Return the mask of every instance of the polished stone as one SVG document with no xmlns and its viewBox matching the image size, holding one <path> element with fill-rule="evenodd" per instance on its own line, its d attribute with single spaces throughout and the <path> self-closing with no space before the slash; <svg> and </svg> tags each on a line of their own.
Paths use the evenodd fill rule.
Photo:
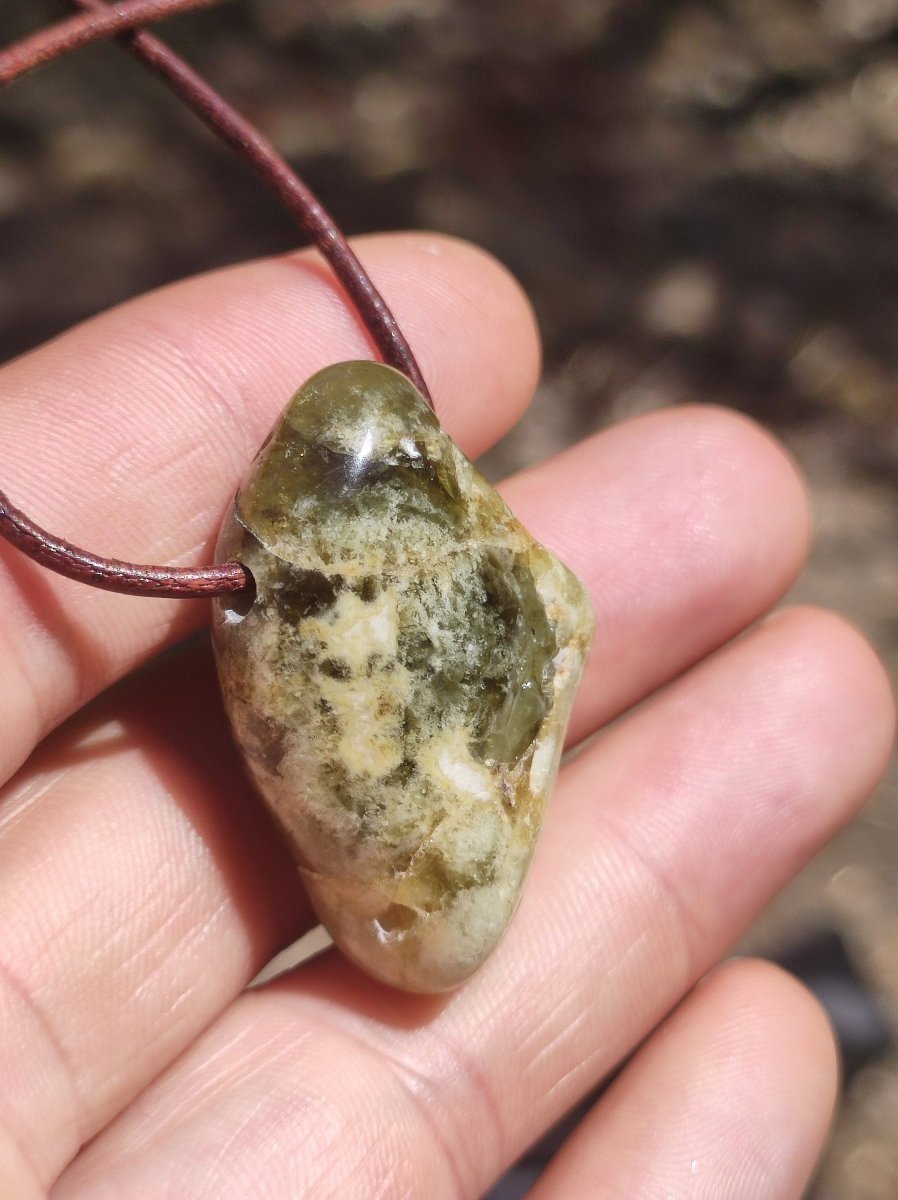
<svg viewBox="0 0 898 1200">
<path fill-rule="evenodd" d="M 217 557 L 239 559 L 253 572 L 257 590 L 250 608 L 216 600 L 213 633 L 226 709 L 251 776 L 286 834 L 317 913 L 343 951 L 371 974 L 402 989 L 430 992 L 455 987 L 483 961 L 502 935 L 516 907 L 558 766 L 567 719 L 591 639 L 594 619 L 584 589 L 571 572 L 529 536 L 501 499 L 442 430 L 421 396 L 401 374 L 380 364 L 353 361 L 324 369 L 299 391 L 255 460 L 222 530 Z"/>
</svg>

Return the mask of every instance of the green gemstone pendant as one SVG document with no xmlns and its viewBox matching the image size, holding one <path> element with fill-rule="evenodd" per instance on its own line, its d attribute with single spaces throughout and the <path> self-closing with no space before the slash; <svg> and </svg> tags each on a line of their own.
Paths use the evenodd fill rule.
<svg viewBox="0 0 898 1200">
<path fill-rule="evenodd" d="M 226 709 L 252 779 L 284 830 L 317 913 L 341 949 L 370 974 L 394 986 L 421 993 L 450 989 L 466 978 L 497 944 L 517 905 L 560 758 L 567 720 L 592 637 L 593 617 L 585 590 L 569 570 L 531 538 L 492 488 L 445 434 L 421 395 L 400 372 L 369 361 L 330 366 L 305 383 L 258 454 L 223 526 L 216 558 L 242 561 L 255 577 L 256 593 L 248 612 L 226 598 L 215 600 L 213 634 Z"/>
</svg>

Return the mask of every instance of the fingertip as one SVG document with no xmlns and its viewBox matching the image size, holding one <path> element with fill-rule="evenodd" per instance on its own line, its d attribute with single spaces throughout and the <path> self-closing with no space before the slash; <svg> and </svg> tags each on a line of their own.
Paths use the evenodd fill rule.
<svg viewBox="0 0 898 1200">
<path fill-rule="evenodd" d="M 673 411 L 680 428 L 676 431 L 681 440 L 694 442 L 693 456 L 704 465 L 709 502 L 717 501 L 738 513 L 746 541 L 754 544 L 754 568 L 765 575 L 773 592 L 780 593 L 793 582 L 804 563 L 810 546 L 812 521 L 809 494 L 798 465 L 783 443 L 755 420 L 735 410 L 717 405 L 688 405 Z M 764 529 L 765 539 L 757 538 L 757 529 Z M 737 539 L 731 531 L 731 545 L 736 549 Z"/>
<path fill-rule="evenodd" d="M 669 1018 L 651 1035 L 557 1155 L 534 1194 L 543 1199 L 593 1195 L 599 1182 L 604 1195 L 669 1194 L 693 1198 L 715 1195 L 791 1198 L 804 1194 L 832 1119 L 838 1078 L 834 1038 L 823 1010 L 808 990 L 779 968 L 760 960 L 737 960 L 719 966 L 688 994 Z"/>
<path fill-rule="evenodd" d="M 648 414 L 617 425 L 504 482 L 500 491 L 530 531 L 575 571 L 590 593 L 597 621 L 596 641 L 570 727 L 569 740 L 575 742 L 742 631 L 779 601 L 797 577 L 807 554 L 810 512 L 803 483 L 788 453 L 760 426 L 732 410 L 708 406 L 687 406 Z"/>
<path fill-rule="evenodd" d="M 841 758 L 854 781 L 848 792 L 857 807 L 865 800 L 886 771 L 893 755 L 896 733 L 896 701 L 889 672 L 863 631 L 842 615 L 813 605 L 794 605 L 772 614 L 764 623 L 764 630 L 781 640 L 780 675 L 799 679 L 805 695 L 813 699 L 813 721 L 817 740 L 841 745 Z"/>
<path fill-rule="evenodd" d="M 597 522 L 605 538 L 627 541 L 632 520 L 652 518 L 651 538 L 642 537 L 639 557 L 623 546 L 629 571 L 644 574 L 649 596 L 673 547 L 680 570 L 692 578 L 701 573 L 704 603 L 711 619 L 722 610 L 751 604 L 745 620 L 754 619 L 792 584 L 803 564 L 810 540 L 810 511 L 804 483 L 790 455 L 766 430 L 745 416 L 723 407 L 690 405 L 647 414 L 622 423 L 558 455 L 551 463 L 555 471 L 526 470 L 508 482 L 503 489 L 513 507 L 540 520 L 540 537 L 572 562 L 593 546 Z M 553 503 L 564 480 L 580 480 L 579 486 L 569 488 L 565 507 Z M 605 511 L 595 512 L 595 479 L 606 495 Z M 665 581 L 664 595 L 670 596 L 670 582 Z"/>
<path fill-rule="evenodd" d="M 840 1060 L 837 1040 L 826 1011 L 813 993 L 797 978 L 773 963 L 756 958 L 724 962 L 706 978 L 700 990 L 709 1022 L 715 1022 L 715 1036 L 721 1052 L 733 1065 L 734 1085 L 744 1089 L 740 1104 L 763 1126 L 745 1146 L 755 1145 L 751 1157 L 767 1156 L 763 1169 L 765 1174 L 773 1170 L 784 1178 L 806 1175 L 812 1171 L 833 1118 L 839 1092 Z M 769 1156 L 775 1156 L 777 1167 L 772 1167 Z"/>
<path fill-rule="evenodd" d="M 698 985 L 695 995 L 716 1012 L 728 1014 L 721 1034 L 748 1062 L 769 1061 L 788 1079 L 803 1078 L 803 1091 L 813 1099 L 821 1118 L 828 1119 L 835 1105 L 840 1069 L 838 1044 L 829 1016 L 818 999 L 802 981 L 773 962 L 753 957 L 730 959 L 717 966 Z"/>
</svg>

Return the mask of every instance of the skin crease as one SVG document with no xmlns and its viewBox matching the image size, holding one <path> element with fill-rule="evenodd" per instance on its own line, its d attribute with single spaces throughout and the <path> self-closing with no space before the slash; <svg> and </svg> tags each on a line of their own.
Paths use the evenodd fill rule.
<svg viewBox="0 0 898 1200">
<path fill-rule="evenodd" d="M 6 549 L 0 550 L 0 720 L 4 785 L 0 814 L 0 1196 L 69 1200 L 326 1197 L 475 1197 L 570 1105 L 643 1044 L 542 1184 L 540 1198 L 584 1194 L 648 1198 L 676 1182 L 678 1196 L 799 1197 L 825 1137 L 836 1079 L 830 1036 L 811 999 L 768 966 L 739 963 L 692 990 L 771 896 L 858 810 L 889 760 L 895 718 L 887 678 L 867 644 L 837 617 L 807 609 L 780 614 L 726 646 L 781 598 L 800 567 L 807 543 L 807 509 L 791 463 L 761 430 L 727 411 L 689 409 L 653 414 L 602 433 L 502 487 L 513 510 L 589 587 L 598 634 L 571 728 L 574 744 L 645 699 L 564 766 L 520 910 L 498 950 L 463 988 L 443 999 L 402 996 L 368 980 L 334 953 L 257 991 L 242 992 L 263 961 L 314 921 L 282 846 L 244 780 L 227 738 L 204 644 L 169 655 L 84 707 L 92 697 L 207 620 L 202 607 L 97 594 L 44 574 Z M 205 561 L 229 495 L 288 394 L 319 366 L 366 353 L 366 340 L 321 272 L 303 257 L 249 265 L 144 297 L 5 367 L 0 423 L 4 487 L 35 519 L 98 551 L 151 561 Z M 446 428 L 474 456 L 512 425 L 531 395 L 539 361 L 532 317 L 515 283 L 480 252 L 429 235 L 401 235 L 357 244 L 421 360 Z M 770 1096 L 790 1096 L 770 1137 Z M 725 1085 L 728 1113 L 716 1125 L 707 1119 Z M 707 1169 L 682 1176 L 685 1150 Z M 624 1151 L 651 1144 L 651 1157 Z"/>
</svg>

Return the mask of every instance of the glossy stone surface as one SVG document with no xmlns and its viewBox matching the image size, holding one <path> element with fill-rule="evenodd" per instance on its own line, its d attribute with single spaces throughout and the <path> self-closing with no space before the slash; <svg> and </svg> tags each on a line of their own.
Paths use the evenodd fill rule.
<svg viewBox="0 0 898 1200">
<path fill-rule="evenodd" d="M 258 591 L 248 612 L 224 600 L 215 602 L 213 633 L 226 708 L 251 776 L 284 830 L 318 915 L 343 951 L 374 976 L 401 988 L 427 992 L 455 987 L 480 964 L 501 937 L 517 904 L 558 765 L 567 719 L 591 639 L 594 621 L 584 589 L 569 570 L 531 539 L 497 494 L 447 437 L 421 396 L 401 374 L 377 363 L 355 362 L 328 367 L 302 387 L 254 461 L 221 533 L 218 559 L 238 558 L 252 571 Z"/>
</svg>

